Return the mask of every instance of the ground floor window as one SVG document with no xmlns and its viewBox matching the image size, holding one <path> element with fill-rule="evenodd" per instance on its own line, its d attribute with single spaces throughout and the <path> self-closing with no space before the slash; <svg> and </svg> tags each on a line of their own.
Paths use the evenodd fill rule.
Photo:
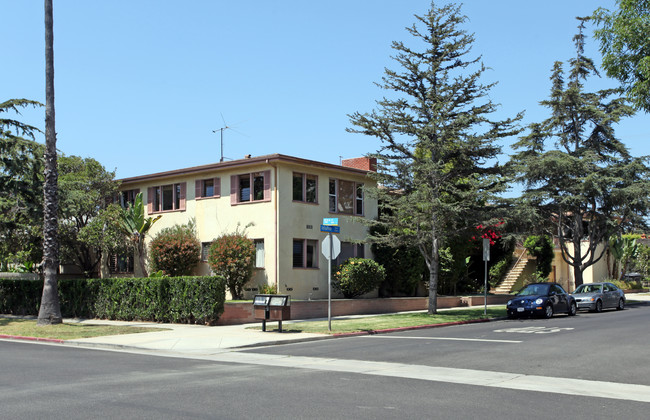
<svg viewBox="0 0 650 420">
<path fill-rule="evenodd" d="M 108 258 L 108 264 L 109 272 L 113 274 L 132 273 L 134 272 L 134 262 L 133 255 L 123 254 L 119 255 L 113 255 Z"/>
<path fill-rule="evenodd" d="M 209 254 L 209 250 L 212 244 L 212 242 L 202 242 L 201 245 L 201 261 L 203 262 L 207 262 L 208 260 Z"/>
<path fill-rule="evenodd" d="M 318 268 L 318 240 L 300 239 L 293 239 L 293 268 Z"/>
<path fill-rule="evenodd" d="M 349 242 L 341 242 L 341 250 L 339 255 L 334 261 L 334 265 L 336 266 L 340 265 L 346 261 L 350 258 L 365 258 L 364 244 L 355 243 Z"/>
<path fill-rule="evenodd" d="M 254 240 L 255 248 L 255 267 L 258 268 L 264 268 L 265 255 L 264 246 L 264 240 L 262 239 L 256 239 Z"/>
</svg>

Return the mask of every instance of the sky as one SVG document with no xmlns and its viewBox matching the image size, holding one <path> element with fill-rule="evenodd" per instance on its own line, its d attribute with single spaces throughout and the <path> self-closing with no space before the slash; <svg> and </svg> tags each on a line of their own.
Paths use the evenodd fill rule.
<svg viewBox="0 0 650 420">
<path fill-rule="evenodd" d="M 377 87 L 386 68 L 399 69 L 392 57 L 391 41 L 411 41 L 405 28 L 415 23 L 414 14 L 423 15 L 431 5 L 430 0 L 329 0 L 325 2 L 282 0 L 271 1 L 255 0 L 114 0 L 108 1 L 54 0 L 55 95 L 57 146 L 63 154 L 94 158 L 119 178 L 123 178 L 219 162 L 221 154 L 220 140 L 223 133 L 223 154 L 226 160 L 277 153 L 336 164 L 342 159 L 357 157 L 377 151 L 381 145 L 376 138 L 345 132 L 351 126 L 349 114 L 371 112 L 387 92 Z M 522 126 L 548 118 L 548 110 L 538 104 L 550 94 L 550 72 L 555 61 L 568 61 L 575 53 L 572 37 L 577 31 L 576 16 L 590 15 L 596 7 L 615 8 L 615 0 L 547 0 L 543 2 L 514 0 L 466 0 L 460 10 L 469 18 L 462 28 L 476 37 L 470 57 L 480 56 L 487 67 L 482 83 L 498 82 L 489 95 L 500 107 L 493 117 L 502 120 L 525 110 Z M 0 0 L 3 63 L 0 67 L 0 101 L 21 97 L 45 103 L 43 0 Z M 636 156 L 649 154 L 645 143 L 650 136 L 650 116 L 640 113 L 618 125 L 616 133 Z M 18 118 L 44 130 L 44 108 L 24 110 Z M 589 91 L 618 85 L 605 77 L 587 85 Z M 596 40 L 587 39 L 586 54 L 600 63 Z M 504 140 L 504 161 L 515 138 Z"/>
</svg>

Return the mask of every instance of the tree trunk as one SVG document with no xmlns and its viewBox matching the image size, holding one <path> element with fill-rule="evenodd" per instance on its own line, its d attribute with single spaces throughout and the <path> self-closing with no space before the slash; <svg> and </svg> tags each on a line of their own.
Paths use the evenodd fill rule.
<svg viewBox="0 0 650 420">
<path fill-rule="evenodd" d="M 142 239 L 135 245 L 134 256 L 134 277 L 139 278 L 144 278 L 148 277 L 146 266 L 146 262 L 144 244 Z"/>
<path fill-rule="evenodd" d="M 44 6 L 45 12 L 45 28 L 46 98 L 46 133 L 44 204 L 44 247 L 43 252 L 44 284 L 37 322 L 38 325 L 49 325 L 62 323 L 62 319 L 58 295 L 57 272 L 59 263 L 58 258 L 58 185 L 55 120 L 54 93 L 53 27 L 52 0 L 45 0 Z"/>
<path fill-rule="evenodd" d="M 429 281 L 429 293 L 428 310 L 428 314 L 432 315 L 437 313 L 437 289 L 439 274 L 439 265 L 438 244 L 438 240 L 434 234 L 434 239 L 432 240 L 431 261 L 429 265 L 429 270 L 430 274 Z"/>
</svg>

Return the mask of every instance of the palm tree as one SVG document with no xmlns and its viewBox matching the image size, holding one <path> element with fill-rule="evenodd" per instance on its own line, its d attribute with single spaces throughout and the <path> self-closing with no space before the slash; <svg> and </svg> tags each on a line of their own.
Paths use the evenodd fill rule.
<svg viewBox="0 0 650 420">
<path fill-rule="evenodd" d="M 58 222 L 57 213 L 58 209 L 57 164 L 55 123 L 54 88 L 53 27 L 53 9 L 52 0 L 45 0 L 44 6 L 45 12 L 45 30 L 46 94 L 46 116 L 45 120 L 46 128 L 45 134 L 46 140 L 45 163 L 44 202 L 44 221 L 43 262 L 44 284 L 37 324 L 42 325 L 50 325 L 63 323 L 58 295 L 57 272 L 59 263 L 58 258 Z"/>
</svg>

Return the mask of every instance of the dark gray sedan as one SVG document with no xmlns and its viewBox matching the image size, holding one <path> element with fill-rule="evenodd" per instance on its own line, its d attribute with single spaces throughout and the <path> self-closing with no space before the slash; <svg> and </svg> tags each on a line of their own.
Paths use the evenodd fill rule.
<svg viewBox="0 0 650 420">
<path fill-rule="evenodd" d="M 591 311 L 600 312 L 605 308 L 615 308 L 618 310 L 624 310 L 626 300 L 624 292 L 612 283 L 603 282 L 601 283 L 590 283 L 579 286 L 572 294 L 576 301 L 578 309 L 586 309 Z"/>
</svg>

